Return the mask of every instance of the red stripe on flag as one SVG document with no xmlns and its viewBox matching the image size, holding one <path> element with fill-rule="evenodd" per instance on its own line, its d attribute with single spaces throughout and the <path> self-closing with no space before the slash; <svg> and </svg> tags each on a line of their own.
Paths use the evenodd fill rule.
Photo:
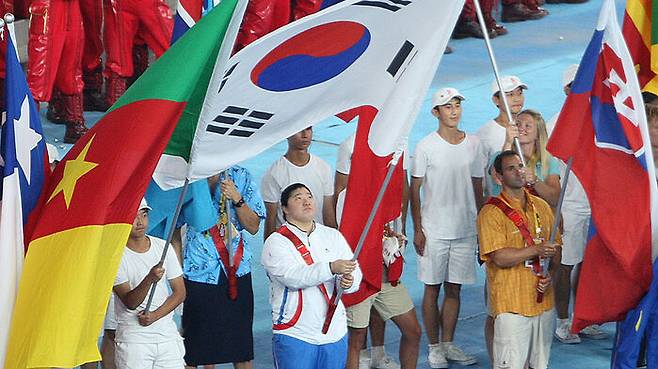
<svg viewBox="0 0 658 369">
<path fill-rule="evenodd" d="M 35 224 L 30 224 L 29 231 L 34 233 L 26 233 L 26 239 L 31 240 L 61 231 L 88 225 L 101 225 L 113 223 L 125 223 L 132 224 L 141 196 L 133 197 L 134 193 L 144 193 L 157 163 L 186 104 L 174 101 L 149 99 L 135 102 L 119 108 L 108 113 L 69 151 L 50 177 L 36 210 Z M 80 178 L 77 182 L 68 209 L 61 192 L 46 203 L 64 176 L 67 162 L 76 158 L 92 137 L 95 137 L 84 160 L 99 165 Z M 129 203 L 121 203 L 125 198 L 135 198 Z"/>
</svg>

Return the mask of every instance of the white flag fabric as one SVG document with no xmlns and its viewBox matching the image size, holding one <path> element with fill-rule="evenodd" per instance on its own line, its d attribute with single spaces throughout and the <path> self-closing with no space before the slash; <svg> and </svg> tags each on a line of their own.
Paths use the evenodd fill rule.
<svg viewBox="0 0 658 369">
<path fill-rule="evenodd" d="M 192 147 L 188 177 L 192 181 L 209 177 L 237 163 L 254 156 L 298 131 L 329 117 L 362 106 L 369 106 L 378 110 L 369 139 L 374 154 L 384 156 L 398 149 L 401 138 L 406 136 L 422 103 L 463 6 L 464 0 L 348 0 L 290 24 L 258 40 L 239 52 L 230 59 L 226 70 L 215 70 L 206 97 Z"/>
</svg>

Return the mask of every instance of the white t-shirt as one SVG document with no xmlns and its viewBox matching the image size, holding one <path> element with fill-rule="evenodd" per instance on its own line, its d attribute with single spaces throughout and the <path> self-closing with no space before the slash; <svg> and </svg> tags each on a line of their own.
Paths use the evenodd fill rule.
<svg viewBox="0 0 658 369">
<path fill-rule="evenodd" d="M 169 341 L 173 339 L 182 339 L 173 320 L 173 311 L 146 327 L 139 325 L 137 314 L 145 309 L 148 298 L 148 294 L 136 310 L 129 310 L 123 303 L 119 297 L 115 299 L 115 310 L 117 323 L 116 342 L 145 343 L 157 343 Z M 138 286 L 150 271 L 152 267 L 159 262 L 165 245 L 165 240 L 148 236 L 151 244 L 149 250 L 143 253 L 138 253 L 126 247 L 123 254 L 114 286 L 128 282 L 131 290 Z M 164 264 L 165 276 L 157 284 L 150 311 L 154 311 L 163 304 L 169 295 L 168 281 L 182 276 L 182 269 L 173 249 L 168 251 Z"/>
<path fill-rule="evenodd" d="M 566 212 L 574 212 L 580 214 L 587 215 L 591 213 L 591 211 L 586 193 L 575 173 L 572 171 L 569 176 L 565 193 L 564 201 L 561 209 Z M 546 126 L 549 137 L 551 136 L 559 115 L 559 112 L 547 122 Z M 564 179 L 566 171 L 566 163 L 558 159 L 560 170 L 560 178 Z"/>
<path fill-rule="evenodd" d="M 491 176 L 486 170 L 488 163 L 492 162 L 494 155 L 498 152 L 502 151 L 506 136 L 506 129 L 492 119 L 488 121 L 477 131 L 476 135 L 480 140 L 486 160 L 483 167 L 485 169 L 485 195 L 490 193 L 489 189 L 493 188 L 493 181 Z"/>
<path fill-rule="evenodd" d="M 303 166 L 296 166 L 283 156 L 273 163 L 272 165 L 262 177 L 261 186 L 261 192 L 264 202 L 275 203 L 279 204 L 281 193 L 284 189 L 291 184 L 296 183 L 301 183 L 307 186 L 311 192 L 315 200 L 316 208 L 315 218 L 316 222 L 323 224 L 323 204 L 324 196 L 333 196 L 333 174 L 329 165 L 323 160 L 311 154 L 309 162 Z M 283 214 L 280 203 L 277 212 L 277 227 L 284 223 Z"/>
<path fill-rule="evenodd" d="M 441 138 L 437 132 L 433 132 L 421 140 L 416 147 L 413 157 L 411 174 L 413 178 L 423 178 L 422 191 L 421 220 L 423 231 L 434 238 L 447 239 L 456 239 L 476 235 L 476 223 L 477 211 L 472 183 L 472 177 L 483 178 L 486 161 L 478 138 L 467 134 L 460 144 L 451 144 Z"/>
</svg>

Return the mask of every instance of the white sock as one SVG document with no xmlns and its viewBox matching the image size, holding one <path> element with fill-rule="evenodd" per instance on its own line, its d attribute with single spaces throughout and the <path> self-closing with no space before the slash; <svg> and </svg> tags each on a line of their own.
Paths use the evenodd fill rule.
<svg viewBox="0 0 658 369">
<path fill-rule="evenodd" d="M 563 319 L 558 319 L 560 318 L 556 319 L 558 327 L 561 327 L 569 324 L 570 319 L 569 318 Z"/>
<path fill-rule="evenodd" d="M 361 349 L 360 352 L 359 357 L 362 358 L 370 358 L 370 354 L 368 350 L 366 349 Z"/>
<path fill-rule="evenodd" d="M 435 344 L 428 344 L 429 349 L 436 348 L 440 348 L 441 346 L 441 342 L 439 342 Z"/>
<path fill-rule="evenodd" d="M 371 358 L 376 361 L 381 359 L 385 357 L 386 353 L 385 352 L 385 347 L 383 346 L 372 346 L 371 349 Z"/>
</svg>

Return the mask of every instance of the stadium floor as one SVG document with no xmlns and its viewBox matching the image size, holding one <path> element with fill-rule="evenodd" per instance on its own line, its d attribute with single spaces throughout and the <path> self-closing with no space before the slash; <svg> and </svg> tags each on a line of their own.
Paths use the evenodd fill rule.
<svg viewBox="0 0 658 369">
<path fill-rule="evenodd" d="M 510 31 L 508 35 L 491 40 L 501 73 L 517 75 L 529 86 L 526 96 L 526 107 L 540 110 L 547 120 L 558 112 L 564 99 L 561 84 L 562 71 L 570 64 L 578 63 L 594 29 L 602 0 L 592 0 L 584 4 L 574 5 L 546 5 L 551 15 L 538 21 L 505 24 Z M 466 97 L 462 122 L 463 129 L 472 134 L 482 124 L 498 112 L 491 101 L 490 86 L 493 76 L 483 41 L 474 38 L 450 42 L 455 52 L 444 57 L 432 83 L 431 88 L 411 134 L 409 147 L 413 149 L 420 139 L 436 128 L 436 121 L 429 113 L 431 94 L 440 87 L 449 86 L 459 89 Z M 483 270 L 478 269 L 477 284 L 462 288 L 462 305 L 455 341 L 460 347 L 477 356 L 478 363 L 471 368 L 488 368 L 489 364 L 483 334 L 485 312 L 482 289 L 484 278 Z M 255 251 L 253 279 L 256 303 L 254 326 L 255 348 L 255 368 L 272 368 L 270 306 L 268 300 L 268 280 L 259 262 L 262 237 L 260 233 L 251 241 Z M 613 325 L 608 324 L 603 327 L 612 336 L 608 339 L 595 341 L 585 339 L 578 345 L 553 344 L 550 367 L 556 369 L 608 369 L 612 344 Z M 334 166 L 337 145 L 356 129 L 353 124 L 345 124 L 335 119 L 330 119 L 315 126 L 312 152 Z M 403 280 L 410 292 L 416 306 L 420 306 L 423 286 L 416 278 L 416 262 L 413 247 L 406 249 L 406 262 Z M 267 167 L 286 150 L 286 142 L 281 142 L 259 156 L 243 163 L 259 181 Z M 48 123 L 42 114 L 48 142 L 55 143 L 62 154 L 71 146 L 61 144 L 65 127 Z M 400 336 L 396 327 L 388 323 L 386 335 L 387 353 L 396 358 Z M 427 368 L 427 339 L 423 334 L 418 368 Z M 100 119 L 101 113 L 85 113 L 90 124 Z M 619 18 L 623 15 L 624 0 L 616 0 Z M 423 319 L 417 308 L 418 319 Z M 228 368 L 232 366 L 224 365 L 217 368 Z M 413 229 L 409 222 L 407 229 Z"/>
</svg>

